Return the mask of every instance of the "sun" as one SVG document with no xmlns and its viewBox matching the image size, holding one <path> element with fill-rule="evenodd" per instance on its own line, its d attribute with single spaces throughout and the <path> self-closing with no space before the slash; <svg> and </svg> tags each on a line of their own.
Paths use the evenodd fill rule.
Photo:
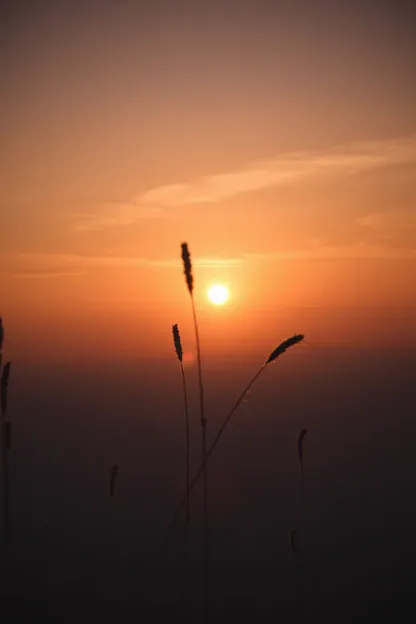
<svg viewBox="0 0 416 624">
<path fill-rule="evenodd" d="M 229 296 L 229 290 L 224 286 L 220 284 L 216 284 L 211 286 L 208 292 L 208 296 L 211 302 L 216 305 L 221 305 L 225 303 Z"/>
</svg>

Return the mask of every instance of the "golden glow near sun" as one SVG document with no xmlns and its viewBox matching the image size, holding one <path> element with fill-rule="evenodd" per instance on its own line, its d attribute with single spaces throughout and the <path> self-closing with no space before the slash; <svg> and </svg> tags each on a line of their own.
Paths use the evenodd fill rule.
<svg viewBox="0 0 416 624">
<path fill-rule="evenodd" d="M 220 284 L 216 284 L 211 286 L 208 292 L 208 296 L 211 302 L 216 305 L 221 305 L 225 303 L 229 296 L 229 292 L 227 288 Z"/>
</svg>

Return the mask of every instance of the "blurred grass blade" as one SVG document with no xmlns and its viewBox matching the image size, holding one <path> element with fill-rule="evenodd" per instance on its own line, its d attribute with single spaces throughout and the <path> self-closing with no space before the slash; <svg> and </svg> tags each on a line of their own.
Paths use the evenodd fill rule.
<svg viewBox="0 0 416 624">
<path fill-rule="evenodd" d="M 298 343 L 305 338 L 303 335 L 299 334 L 282 342 L 273 352 L 268 359 L 260 368 L 245 388 L 223 422 L 212 443 L 205 456 L 205 463 L 207 463 L 233 414 L 242 402 L 252 386 L 267 366 L 267 364 L 286 351 L 289 347 Z M 176 512 L 167 530 L 163 541 L 165 541 L 170 532 L 173 528 L 185 505 L 190 492 L 195 485 L 199 478 L 204 472 L 206 467 L 203 462 L 192 480 L 187 494 L 178 507 Z"/>
</svg>

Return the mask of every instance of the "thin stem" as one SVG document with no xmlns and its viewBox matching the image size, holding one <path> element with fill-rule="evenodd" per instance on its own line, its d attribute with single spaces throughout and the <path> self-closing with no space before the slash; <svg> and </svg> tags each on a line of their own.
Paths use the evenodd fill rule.
<svg viewBox="0 0 416 624">
<path fill-rule="evenodd" d="M 209 602 L 208 584 L 209 570 L 209 533 L 208 510 L 208 483 L 207 458 L 207 445 L 206 438 L 207 420 L 205 415 L 204 400 L 204 391 L 202 377 L 201 353 L 198 326 L 194 298 L 191 291 L 191 299 L 197 350 L 198 372 L 200 407 L 200 415 L 202 431 L 202 450 L 203 482 L 203 537 L 204 551 L 203 555 L 204 565 L 203 583 L 204 591 L 204 615 L 206 618 Z M 189 488 L 186 496 L 189 500 Z"/>
<path fill-rule="evenodd" d="M 240 396 L 225 419 L 207 453 L 206 452 L 205 463 L 207 463 L 213 451 L 232 416 L 243 400 L 245 396 L 267 365 L 265 363 L 253 377 Z M 180 504 L 167 530 L 165 538 L 166 539 L 181 513 L 186 503 L 187 498 L 186 495 Z M 192 480 L 189 487 L 188 495 L 195 485 L 205 468 L 205 464 L 202 464 Z"/>
<path fill-rule="evenodd" d="M 194 299 L 192 293 L 191 296 L 192 308 L 194 324 L 196 341 L 197 350 L 198 372 L 199 387 L 200 401 L 200 406 L 201 424 L 206 423 L 205 411 L 204 406 L 204 393 L 202 377 L 201 354 L 200 350 L 200 346 L 199 333 L 196 314 Z"/>
<path fill-rule="evenodd" d="M 183 387 L 185 410 L 185 424 L 186 446 L 186 490 L 187 494 L 186 505 L 186 523 L 189 528 L 190 522 L 190 501 L 188 493 L 189 492 L 190 476 L 190 447 L 189 424 L 189 417 L 186 382 L 183 363 L 181 360 L 181 368 Z"/>
</svg>

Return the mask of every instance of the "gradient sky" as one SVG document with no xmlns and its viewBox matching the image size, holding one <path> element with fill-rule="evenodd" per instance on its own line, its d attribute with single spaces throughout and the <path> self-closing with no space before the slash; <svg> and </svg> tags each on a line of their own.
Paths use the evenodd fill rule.
<svg viewBox="0 0 416 624">
<path fill-rule="evenodd" d="M 316 591 L 317 621 L 353 610 L 362 617 L 377 597 L 384 617 L 393 596 L 392 622 L 413 604 L 416 512 L 414 489 L 416 322 L 416 3 L 402 0 L 228 0 L 6 0 L 0 3 L 0 172 L 0 311 L 5 329 L 4 361 L 12 360 L 8 414 L 12 420 L 11 495 L 17 593 L 12 606 L 23 606 L 28 595 L 55 621 L 106 620 L 113 607 L 115 623 L 136 604 L 143 617 L 143 600 L 182 595 L 180 532 L 170 550 L 171 571 L 160 558 L 160 539 L 184 490 L 183 401 L 180 368 L 173 349 L 171 324 L 180 324 L 189 394 L 192 475 L 200 464 L 199 402 L 191 306 L 181 266 L 180 243 L 187 240 L 192 254 L 210 442 L 241 391 L 277 344 L 298 332 L 306 339 L 268 368 L 245 397 L 210 461 L 210 521 L 215 575 L 214 602 L 275 605 L 282 621 L 290 621 L 296 604 L 296 578 L 289 538 L 291 528 L 306 526 L 307 562 Z M 195 489 L 190 546 L 193 597 L 201 595 L 200 489 Z M 300 495 L 297 437 L 305 426 L 309 431 L 306 448 L 306 508 Z M 230 288 L 229 304 L 213 307 L 205 294 L 212 282 L 222 282 Z M 108 498 L 108 471 L 116 463 L 120 466 L 115 499 Z M 18 621 L 50 620 L 34 610 Z M 279 610 L 289 604 L 289 619 Z"/>
<path fill-rule="evenodd" d="M 303 331 L 314 344 L 416 344 L 416 296 L 413 281 L 416 265 L 416 120 L 415 45 L 416 17 L 414 3 L 401 1 L 319 2 L 273 1 L 207 2 L 119 1 L 13 1 L 1 3 L 1 68 L 4 95 L 1 102 L 2 170 L 0 249 L 1 312 L 9 332 L 8 349 L 20 358 L 35 353 L 54 359 L 84 349 L 100 356 L 110 348 L 127 357 L 143 352 L 171 356 L 170 328 L 173 322 L 190 331 L 190 310 L 180 264 L 180 242 L 187 239 L 193 256 L 202 338 L 208 351 L 222 354 L 240 349 L 267 352 L 288 334 Z M 213 280 L 227 283 L 231 292 L 230 305 L 217 310 L 207 303 L 205 290 Z"/>
</svg>

